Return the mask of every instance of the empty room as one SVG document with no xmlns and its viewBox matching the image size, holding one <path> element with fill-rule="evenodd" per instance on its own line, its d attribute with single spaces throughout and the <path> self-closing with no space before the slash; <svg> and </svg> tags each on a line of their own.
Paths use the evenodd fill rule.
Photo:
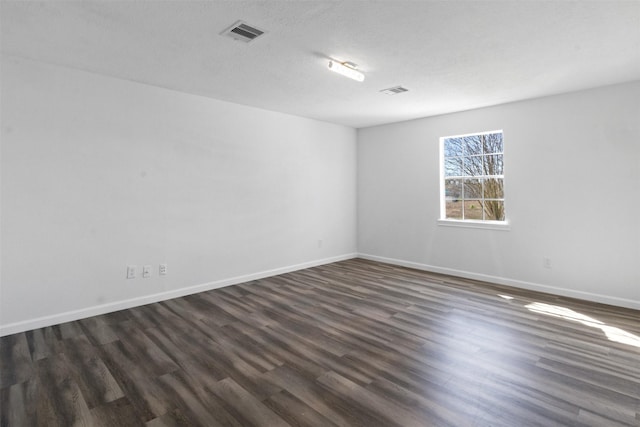
<svg viewBox="0 0 640 427">
<path fill-rule="evenodd" d="M 493 426 L 640 426 L 640 1 L 141 1 L 0 1 L 0 426 L 364 426 L 368 427 Z"/>
</svg>

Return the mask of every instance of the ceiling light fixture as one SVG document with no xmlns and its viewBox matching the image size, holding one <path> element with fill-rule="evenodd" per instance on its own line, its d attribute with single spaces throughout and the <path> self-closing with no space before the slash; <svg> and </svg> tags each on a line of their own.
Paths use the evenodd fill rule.
<svg viewBox="0 0 640 427">
<path fill-rule="evenodd" d="M 345 62 L 341 63 L 331 60 L 330 59 L 328 66 L 329 69 L 337 73 L 355 80 L 360 82 L 364 81 L 365 75 L 357 70 L 357 65 L 353 63 L 349 62 Z"/>
</svg>

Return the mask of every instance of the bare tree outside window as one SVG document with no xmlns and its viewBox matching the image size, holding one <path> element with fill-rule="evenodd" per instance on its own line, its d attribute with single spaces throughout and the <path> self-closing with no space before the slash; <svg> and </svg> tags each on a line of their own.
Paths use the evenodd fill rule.
<svg viewBox="0 0 640 427">
<path fill-rule="evenodd" d="M 442 138 L 444 181 L 445 219 L 493 221 L 505 221 L 504 194 L 504 162 L 503 158 L 504 148 L 502 130 L 486 133 Z"/>
</svg>

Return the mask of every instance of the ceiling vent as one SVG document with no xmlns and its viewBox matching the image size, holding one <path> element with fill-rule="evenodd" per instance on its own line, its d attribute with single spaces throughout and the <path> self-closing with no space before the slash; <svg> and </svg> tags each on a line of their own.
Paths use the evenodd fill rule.
<svg viewBox="0 0 640 427">
<path fill-rule="evenodd" d="M 395 86 L 397 87 L 393 87 L 386 89 L 380 90 L 380 92 L 390 95 L 394 95 L 409 91 L 405 88 L 401 86 Z"/>
<path fill-rule="evenodd" d="M 225 35 L 234 39 L 235 40 L 244 42 L 248 43 L 254 40 L 266 32 L 255 27 L 249 25 L 242 21 L 238 21 L 222 32 L 221 35 Z"/>
</svg>

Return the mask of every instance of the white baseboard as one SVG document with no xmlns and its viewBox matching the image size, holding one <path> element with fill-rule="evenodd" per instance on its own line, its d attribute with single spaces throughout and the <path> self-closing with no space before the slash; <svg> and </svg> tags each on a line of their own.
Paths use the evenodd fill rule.
<svg viewBox="0 0 640 427">
<path fill-rule="evenodd" d="M 604 295 L 572 290 L 512 279 L 435 266 L 408 261 L 361 253 L 351 253 L 342 255 L 240 276 L 155 294 L 147 295 L 130 299 L 32 319 L 0 326 L 0 336 L 9 335 L 43 327 L 49 326 L 148 304 L 251 281 L 326 264 L 355 258 L 359 258 L 432 272 L 488 282 L 530 290 L 617 306 L 640 310 L 640 301 L 631 300 Z"/>
<path fill-rule="evenodd" d="M 153 294 L 115 302 L 37 318 L 4 325 L 0 325 L 0 336 L 4 336 L 85 318 L 166 300 L 242 283 L 326 264 L 356 258 L 358 254 L 352 253 L 342 255 L 264 271 L 182 288 L 170 291 Z"/>
<path fill-rule="evenodd" d="M 610 296 L 568 289 L 545 285 L 524 281 L 454 269 L 434 266 L 425 264 L 367 254 L 359 253 L 358 257 L 364 259 L 386 263 L 430 272 L 443 274 L 492 283 L 562 296 L 633 309 L 640 310 L 640 301 L 632 300 Z"/>
</svg>

